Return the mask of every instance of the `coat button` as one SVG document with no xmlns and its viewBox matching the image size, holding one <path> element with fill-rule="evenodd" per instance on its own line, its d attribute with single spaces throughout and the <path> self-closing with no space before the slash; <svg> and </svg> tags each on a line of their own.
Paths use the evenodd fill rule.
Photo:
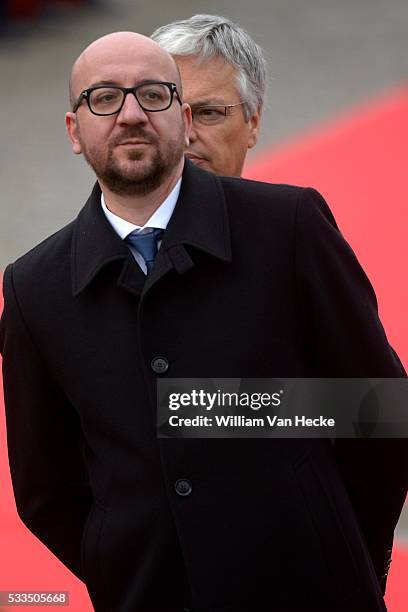
<svg viewBox="0 0 408 612">
<path fill-rule="evenodd" d="M 178 495 L 183 496 L 188 496 L 192 491 L 192 484 L 190 480 L 186 479 L 178 479 L 175 484 L 175 489 Z"/>
<path fill-rule="evenodd" d="M 151 367 L 153 371 L 157 374 L 164 374 L 169 368 L 169 364 L 168 360 L 164 357 L 156 357 L 152 359 L 151 363 Z"/>
</svg>

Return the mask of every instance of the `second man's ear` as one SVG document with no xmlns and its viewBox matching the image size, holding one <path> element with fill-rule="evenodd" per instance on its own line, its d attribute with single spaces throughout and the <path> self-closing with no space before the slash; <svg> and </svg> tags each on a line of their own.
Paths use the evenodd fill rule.
<svg viewBox="0 0 408 612">
<path fill-rule="evenodd" d="M 191 108 L 188 103 L 183 103 L 182 108 L 183 116 L 185 124 L 185 146 L 188 147 L 190 143 L 190 135 L 192 124 L 192 115 Z"/>
<path fill-rule="evenodd" d="M 253 148 L 256 144 L 258 140 L 259 135 L 260 121 L 261 117 L 259 111 L 256 111 L 249 120 L 248 147 L 248 149 Z"/>
</svg>

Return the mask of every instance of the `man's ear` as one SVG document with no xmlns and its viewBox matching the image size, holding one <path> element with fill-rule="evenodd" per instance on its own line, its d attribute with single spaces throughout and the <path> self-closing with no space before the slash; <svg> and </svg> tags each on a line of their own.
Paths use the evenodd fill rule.
<svg viewBox="0 0 408 612">
<path fill-rule="evenodd" d="M 79 140 L 79 126 L 78 126 L 76 114 L 71 112 L 67 112 L 65 116 L 65 120 L 67 133 L 72 145 L 73 152 L 76 154 L 82 154 L 82 147 Z"/>
<path fill-rule="evenodd" d="M 183 116 L 183 120 L 185 125 L 185 146 L 188 147 L 190 143 L 190 135 L 192 124 L 192 115 L 191 108 L 188 103 L 183 103 L 182 108 L 181 106 Z"/>
<path fill-rule="evenodd" d="M 261 111 L 256 111 L 249 120 L 248 143 L 248 149 L 249 149 L 255 146 L 258 140 L 259 134 L 260 123 L 261 115 Z"/>
</svg>

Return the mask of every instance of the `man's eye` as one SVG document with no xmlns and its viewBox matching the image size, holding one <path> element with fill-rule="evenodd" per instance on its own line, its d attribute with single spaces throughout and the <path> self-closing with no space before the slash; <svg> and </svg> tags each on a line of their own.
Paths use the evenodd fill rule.
<svg viewBox="0 0 408 612">
<path fill-rule="evenodd" d="M 117 101 L 120 97 L 120 93 L 118 92 L 101 92 L 101 93 L 94 95 L 94 100 L 93 98 L 94 103 L 99 104 L 108 104 Z"/>
<path fill-rule="evenodd" d="M 109 102 L 115 99 L 115 96 L 112 94 L 106 94 L 99 96 L 97 100 L 99 101 L 97 102 Z"/>
<path fill-rule="evenodd" d="M 223 110 L 219 109 L 209 108 L 201 108 L 196 110 L 195 113 L 196 114 L 202 117 L 210 118 L 219 116 L 224 114 Z"/>
<path fill-rule="evenodd" d="M 156 88 L 143 89 L 145 88 L 140 89 L 138 93 L 139 98 L 143 101 L 150 103 L 163 103 L 165 100 L 167 103 L 167 98 L 168 96 L 166 90 L 161 87 L 154 87 Z"/>
<path fill-rule="evenodd" d="M 162 96 L 159 92 L 155 91 L 147 91 L 149 92 L 144 92 L 144 97 L 147 98 L 152 99 L 150 100 L 161 99 L 162 97 Z"/>
</svg>

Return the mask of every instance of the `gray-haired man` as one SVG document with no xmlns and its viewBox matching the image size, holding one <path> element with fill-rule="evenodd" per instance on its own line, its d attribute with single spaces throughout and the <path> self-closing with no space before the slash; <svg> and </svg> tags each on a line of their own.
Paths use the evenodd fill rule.
<svg viewBox="0 0 408 612">
<path fill-rule="evenodd" d="M 185 101 L 189 103 L 193 112 L 193 123 L 187 155 L 194 163 L 218 175 L 235 176 L 241 175 L 247 151 L 255 145 L 258 139 L 260 119 L 264 100 L 266 81 L 265 61 L 261 49 L 243 28 L 224 17 L 212 15 L 196 15 L 188 19 L 177 21 L 156 29 L 151 37 L 174 56 L 181 72 Z"/>
</svg>

